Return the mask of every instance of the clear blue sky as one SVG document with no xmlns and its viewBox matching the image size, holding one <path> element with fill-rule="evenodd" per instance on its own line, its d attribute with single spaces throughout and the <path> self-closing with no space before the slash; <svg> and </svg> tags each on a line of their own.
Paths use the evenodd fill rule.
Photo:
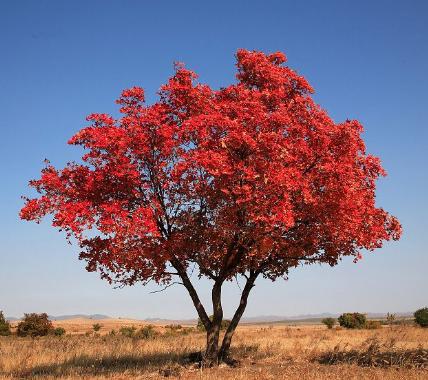
<svg viewBox="0 0 428 380">
<path fill-rule="evenodd" d="M 23 312 L 74 313 L 103 313 L 115 316 L 187 318 L 196 316 L 184 289 L 174 287 L 163 293 L 149 294 L 153 287 L 114 290 L 94 273 L 87 273 L 77 258 L 77 247 L 67 245 L 63 236 L 46 222 L 40 225 L 19 221 L 22 194 L 31 195 L 27 181 L 38 176 L 45 157 L 58 166 L 78 157 L 79 151 L 66 145 L 67 139 L 85 125 L 84 117 L 91 112 L 118 113 L 114 101 L 123 88 L 136 85 L 144 87 L 150 103 L 161 84 L 172 74 L 172 62 L 178 60 L 199 73 L 201 81 L 217 88 L 234 80 L 234 54 L 238 48 L 286 52 L 290 66 L 306 77 L 316 90 L 316 99 L 337 122 L 356 117 L 364 124 L 368 150 L 381 157 L 389 176 L 378 184 L 378 204 L 398 216 L 405 228 L 401 242 L 389 244 L 355 264 L 349 259 L 334 268 L 324 266 L 304 267 L 290 272 L 290 281 L 259 281 L 251 297 L 246 315 L 274 314 L 293 315 L 306 313 L 355 311 L 411 311 L 428 304 L 427 142 L 428 98 L 428 1 L 161 1 L 4 1 L 0 1 L 0 164 L 1 168 L 0 205 L 0 307 L 8 315 L 20 316 Z M 239 291 L 236 285 L 230 285 L 225 293 L 225 313 L 230 315 Z M 200 283 L 204 298 L 208 295 L 207 283 Z"/>
</svg>

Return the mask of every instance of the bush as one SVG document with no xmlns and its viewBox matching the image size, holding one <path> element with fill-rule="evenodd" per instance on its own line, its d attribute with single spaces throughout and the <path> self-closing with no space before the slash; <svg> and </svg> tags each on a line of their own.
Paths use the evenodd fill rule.
<svg viewBox="0 0 428 380">
<path fill-rule="evenodd" d="M 414 314 L 415 321 L 419 326 L 424 327 L 428 327 L 428 307 L 427 307 L 417 310 Z"/>
<path fill-rule="evenodd" d="M 172 330 L 179 330 L 183 328 L 182 325 L 178 324 L 169 324 L 171 325 L 166 325 L 165 328 Z"/>
<path fill-rule="evenodd" d="M 358 313 L 343 313 L 338 319 L 339 325 L 348 329 L 361 329 L 365 327 L 366 323 L 366 317 L 364 314 Z"/>
<path fill-rule="evenodd" d="M 53 334 L 56 336 L 63 336 L 66 332 L 66 330 L 62 327 L 58 327 L 53 330 Z"/>
<path fill-rule="evenodd" d="M 335 324 L 336 323 L 336 319 L 329 317 L 325 318 L 320 321 L 329 329 L 333 329 L 332 328 Z"/>
<path fill-rule="evenodd" d="M 368 329 L 372 330 L 373 329 L 380 329 L 382 325 L 381 321 L 373 320 L 368 320 L 367 322 L 366 320 L 365 328 Z"/>
<path fill-rule="evenodd" d="M 225 319 L 223 319 L 221 323 L 221 325 L 220 329 L 222 330 L 226 330 L 231 322 L 231 320 Z M 197 327 L 198 330 L 205 331 L 205 328 L 200 318 L 198 318 Z M 213 315 L 212 315 L 209 317 L 212 322 L 213 319 Z"/>
<path fill-rule="evenodd" d="M 2 311 L 0 311 L 0 336 L 6 336 L 11 335 L 10 323 L 6 320 L 4 316 Z"/>
<path fill-rule="evenodd" d="M 102 327 L 102 325 L 98 323 L 96 323 L 92 325 L 94 332 L 98 332 Z"/>
<path fill-rule="evenodd" d="M 39 314 L 33 313 L 28 314 L 24 314 L 24 319 L 18 324 L 17 329 L 17 335 L 21 337 L 29 336 L 33 337 L 40 336 L 45 336 L 49 334 L 53 329 L 52 322 L 48 319 L 48 315 L 45 313 Z"/>
<path fill-rule="evenodd" d="M 158 335 L 158 334 L 155 330 L 153 325 L 148 325 L 143 327 L 138 331 L 137 336 L 138 338 L 147 339 L 151 339 Z"/>
<path fill-rule="evenodd" d="M 136 331 L 137 330 L 135 326 L 130 326 L 132 327 L 126 326 L 122 327 L 121 327 L 119 331 L 122 336 L 129 337 L 133 337 Z"/>
</svg>

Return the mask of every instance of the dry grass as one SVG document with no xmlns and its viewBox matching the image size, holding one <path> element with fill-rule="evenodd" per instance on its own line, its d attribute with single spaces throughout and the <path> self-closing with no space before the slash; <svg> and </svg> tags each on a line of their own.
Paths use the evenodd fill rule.
<svg viewBox="0 0 428 380">
<path fill-rule="evenodd" d="M 304 326 L 298 327 L 276 326 L 271 327 L 255 326 L 244 326 L 239 328 L 233 342 L 234 356 L 240 360 L 240 366 L 236 368 L 224 366 L 211 369 L 202 369 L 186 360 L 187 355 L 203 348 L 205 336 L 196 330 L 186 335 L 174 332 L 160 325 L 155 328 L 161 336 L 146 340 L 107 335 L 108 331 L 124 326 L 141 326 L 142 322 L 125 320 L 81 321 L 59 321 L 55 325 L 64 327 L 71 335 L 60 337 L 30 338 L 0 337 L 0 378 L 63 379 L 161 379 L 168 378 L 217 380 L 248 379 L 329 379 L 428 379 L 427 359 L 428 341 L 428 330 L 410 326 L 399 326 L 377 330 L 328 330 L 320 326 Z M 102 323 L 101 335 L 86 336 L 82 333 L 92 331 L 92 323 Z"/>
</svg>

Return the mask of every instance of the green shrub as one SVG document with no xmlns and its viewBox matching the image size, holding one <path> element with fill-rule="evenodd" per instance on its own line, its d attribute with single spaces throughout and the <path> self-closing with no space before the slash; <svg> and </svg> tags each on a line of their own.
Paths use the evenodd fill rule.
<svg viewBox="0 0 428 380">
<path fill-rule="evenodd" d="M 321 321 L 328 329 L 332 329 L 332 328 L 335 324 L 336 323 L 336 319 L 334 318 L 328 317 L 321 320 Z"/>
<path fill-rule="evenodd" d="M 136 331 L 137 330 L 135 326 L 130 326 L 132 327 L 126 326 L 120 328 L 119 332 L 122 336 L 129 337 L 133 337 Z"/>
<path fill-rule="evenodd" d="M 58 327 L 53 330 L 53 334 L 56 336 L 63 336 L 66 332 L 66 330 L 62 327 Z"/>
<path fill-rule="evenodd" d="M 165 328 L 172 330 L 179 330 L 183 328 L 182 325 L 178 324 L 169 324 L 171 325 L 166 325 Z"/>
<path fill-rule="evenodd" d="M 23 320 L 18 324 L 17 329 L 17 335 L 21 337 L 29 336 L 33 337 L 40 336 L 45 336 L 49 334 L 53 329 L 52 322 L 48 319 L 48 315 L 45 313 L 39 314 L 33 313 L 28 314 L 24 314 Z"/>
<path fill-rule="evenodd" d="M 96 323 L 92 325 L 94 332 L 96 332 L 100 331 L 100 330 L 102 327 L 102 325 L 98 323 Z"/>
<path fill-rule="evenodd" d="M 222 330 L 226 330 L 230 324 L 231 322 L 231 320 L 227 319 L 223 319 L 221 323 L 221 325 L 220 329 Z M 205 331 L 205 328 L 200 318 L 198 318 L 197 327 L 198 330 Z M 212 322 L 213 319 L 213 315 L 212 315 L 209 317 Z"/>
<path fill-rule="evenodd" d="M 419 326 L 424 327 L 428 327 L 428 307 L 427 307 L 417 310 L 414 314 L 415 321 Z"/>
<path fill-rule="evenodd" d="M 343 327 L 349 329 L 361 329 L 365 327 L 366 323 L 366 317 L 364 314 L 358 313 L 343 313 L 338 319 L 339 324 Z"/>
<path fill-rule="evenodd" d="M 166 337 L 171 337 L 184 336 L 189 334 L 195 331 L 195 327 L 184 327 L 180 325 L 169 325 L 165 326 L 166 330 L 163 336 Z"/>
<path fill-rule="evenodd" d="M 155 330 L 153 325 L 146 325 L 140 329 L 136 335 L 138 338 L 147 339 L 151 339 L 157 336 L 158 334 Z"/>
<path fill-rule="evenodd" d="M 382 325 L 381 322 L 382 321 L 372 320 L 367 320 L 365 326 L 366 329 L 371 329 L 369 330 L 376 329 L 380 329 Z"/>
<path fill-rule="evenodd" d="M 2 311 L 0 311 L 0 336 L 6 336 L 11 335 L 10 323 L 6 320 L 4 316 Z"/>
</svg>

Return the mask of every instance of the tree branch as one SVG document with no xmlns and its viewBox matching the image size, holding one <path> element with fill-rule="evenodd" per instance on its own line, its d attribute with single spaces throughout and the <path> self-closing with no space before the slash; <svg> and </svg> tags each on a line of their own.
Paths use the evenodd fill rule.
<svg viewBox="0 0 428 380">
<path fill-rule="evenodd" d="M 254 286 L 254 283 L 261 271 L 258 270 L 251 273 L 247 280 L 243 290 L 241 294 L 240 302 L 228 327 L 224 336 L 222 344 L 220 351 L 220 359 L 226 359 L 229 354 L 229 350 L 232 337 L 237 326 L 244 312 L 246 307 L 249 294 L 251 290 Z"/>
<path fill-rule="evenodd" d="M 172 283 L 171 283 L 167 285 L 163 288 L 162 289 L 150 292 L 148 293 L 151 294 L 162 292 L 169 288 L 170 287 L 174 285 L 179 284 L 183 285 L 183 283 L 179 282 L 174 282 Z"/>
<path fill-rule="evenodd" d="M 183 282 L 183 285 L 186 287 L 196 309 L 199 317 L 207 330 L 211 328 L 211 322 L 207 313 L 196 291 L 187 274 L 186 270 L 176 257 L 172 257 L 171 262 L 172 266 L 176 269 Z"/>
</svg>

